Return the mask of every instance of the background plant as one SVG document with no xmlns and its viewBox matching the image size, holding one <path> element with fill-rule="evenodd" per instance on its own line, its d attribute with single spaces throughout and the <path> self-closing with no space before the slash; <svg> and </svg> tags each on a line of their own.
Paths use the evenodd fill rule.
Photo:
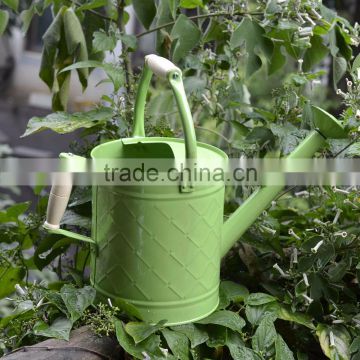
<svg viewBox="0 0 360 360">
<path fill-rule="evenodd" d="M 233 1 L 178 0 L 142 1 L 37 1 L 29 3 L 20 14 L 17 0 L 2 0 L 0 15 L 0 33 L 5 31 L 9 16 L 19 15 L 25 32 L 33 15 L 42 15 L 47 7 L 52 7 L 54 18 L 45 35 L 40 76 L 52 91 L 54 113 L 44 118 L 31 118 L 24 136 L 48 129 L 62 134 L 83 127 L 82 143 L 73 145 L 72 151 L 85 156 L 98 143 L 131 135 L 133 101 L 139 72 L 130 62 L 136 55 L 139 40 L 150 33 L 156 33 L 156 51 L 161 55 L 170 58 L 183 69 L 185 85 L 190 101 L 198 139 L 221 147 L 231 155 L 263 156 L 271 150 L 283 156 L 293 149 L 312 127 L 310 105 L 315 104 L 335 110 L 349 131 L 349 139 L 330 141 L 321 156 L 336 157 L 359 157 L 360 57 L 354 56 L 359 44 L 359 24 L 354 25 L 318 1 L 305 0 Z M 41 229 L 47 200 L 45 190 L 37 186 L 38 203 L 35 211 L 28 211 L 28 203 L 9 205 L 9 199 L 2 199 L 0 246 L 1 349 L 5 352 L 20 346 L 37 342 L 43 337 L 67 338 L 72 327 L 88 324 L 100 334 L 114 334 L 126 352 L 135 358 L 220 359 L 360 359 L 359 274 L 359 192 L 357 188 L 325 188 L 289 189 L 280 195 L 241 239 L 224 261 L 222 268 L 221 302 L 216 312 L 198 323 L 166 328 L 160 323 L 154 326 L 137 321 L 134 310 L 97 298 L 87 283 L 88 247 L 72 239 L 47 234 Z M 179 123 L 171 92 L 165 83 L 157 80 L 147 104 L 147 130 L 150 135 L 180 136 Z M 103 68 L 105 81 L 113 84 L 114 91 L 88 112 L 74 113 L 67 112 L 69 80 L 75 70 L 84 89 L 92 68 Z M 74 191 L 63 225 L 88 233 L 90 229 L 90 189 L 79 188 Z M 229 190 L 226 202 L 226 215 L 230 214 L 251 192 L 252 188 L 240 186 Z M 129 17 L 127 8 L 131 3 L 145 31 L 136 35 L 126 34 L 125 25 Z M 114 53 L 112 62 L 103 62 L 105 50 Z M 115 47 L 120 41 L 123 50 L 120 56 L 115 55 Z M 33 284 L 28 280 L 35 277 L 44 278 L 43 282 Z M 16 283 L 17 295 L 7 299 L 14 291 Z"/>
</svg>

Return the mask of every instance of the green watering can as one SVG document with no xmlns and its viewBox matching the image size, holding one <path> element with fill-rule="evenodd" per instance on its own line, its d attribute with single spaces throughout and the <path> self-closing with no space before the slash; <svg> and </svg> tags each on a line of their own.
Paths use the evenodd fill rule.
<svg viewBox="0 0 360 360">
<path fill-rule="evenodd" d="M 212 313 L 218 307 L 219 297 L 220 263 L 221 259 L 283 188 L 283 186 L 265 186 L 254 192 L 232 216 L 223 223 L 224 183 L 197 186 L 189 181 L 169 186 L 138 186 L 101 185 L 93 186 L 92 197 L 92 238 L 58 228 L 68 202 L 71 190 L 71 178 L 66 173 L 63 178 L 58 178 L 50 193 L 45 226 L 49 231 L 91 243 L 93 249 L 91 259 L 91 283 L 100 293 L 116 302 L 135 306 L 143 320 L 153 324 L 165 319 L 167 325 L 183 324 L 201 319 Z M 158 157 L 182 159 L 190 166 L 198 159 L 204 159 L 210 163 L 227 161 L 227 155 L 219 149 L 196 141 L 192 117 L 183 86 L 181 70 L 168 60 L 155 55 L 147 55 L 145 59 L 145 65 L 138 89 L 135 106 L 135 116 L 133 137 L 104 143 L 94 148 L 91 153 L 92 162 L 104 159 L 151 158 Z M 160 137 L 145 137 L 144 126 L 144 113 L 147 90 L 153 73 L 168 80 L 173 91 L 181 118 L 184 135 L 184 139 Z M 324 145 L 327 138 L 339 138 L 347 136 L 344 129 L 335 118 L 321 109 L 313 107 L 315 128 L 287 158 L 298 159 L 310 158 Z M 86 158 L 64 153 L 59 156 L 66 158 L 73 171 L 86 171 Z"/>
</svg>

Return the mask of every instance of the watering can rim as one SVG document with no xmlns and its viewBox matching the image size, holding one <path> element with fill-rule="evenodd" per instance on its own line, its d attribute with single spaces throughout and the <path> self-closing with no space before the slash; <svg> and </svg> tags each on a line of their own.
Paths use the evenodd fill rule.
<svg viewBox="0 0 360 360">
<path fill-rule="evenodd" d="M 179 143 L 185 143 L 185 139 L 181 138 L 166 137 L 162 137 L 133 137 L 118 139 L 110 141 L 97 145 L 90 153 L 90 158 L 97 158 L 95 152 L 104 147 L 112 145 L 120 142 L 125 145 L 129 144 L 146 143 L 163 143 L 167 144 L 172 142 Z M 197 147 L 204 148 L 208 150 L 216 153 L 220 156 L 225 160 L 229 159 L 227 154 L 224 151 L 217 147 L 209 144 L 198 141 L 196 141 Z"/>
</svg>

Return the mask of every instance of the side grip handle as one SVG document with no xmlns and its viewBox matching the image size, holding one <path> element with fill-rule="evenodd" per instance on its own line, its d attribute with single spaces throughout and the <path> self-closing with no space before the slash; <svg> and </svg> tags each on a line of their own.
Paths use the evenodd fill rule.
<svg viewBox="0 0 360 360">
<path fill-rule="evenodd" d="M 66 209 L 71 193 L 73 182 L 73 172 L 74 170 L 82 172 L 86 170 L 86 159 L 69 153 L 61 153 L 59 158 L 66 160 L 66 166 L 61 168 L 62 172 L 55 173 L 51 190 L 49 197 L 47 209 L 46 220 L 42 226 L 51 233 L 57 234 L 72 238 L 81 241 L 90 243 L 97 252 L 97 246 L 95 241 L 89 237 L 70 231 L 60 228 L 60 224 Z"/>
<path fill-rule="evenodd" d="M 72 188 L 72 179 L 73 181 L 72 173 L 66 172 L 61 173 L 56 173 L 54 179 L 49 198 L 47 209 L 46 220 L 44 224 L 44 227 L 50 230 L 56 230 L 60 228 L 60 223 L 65 212 L 70 196 Z"/>
</svg>

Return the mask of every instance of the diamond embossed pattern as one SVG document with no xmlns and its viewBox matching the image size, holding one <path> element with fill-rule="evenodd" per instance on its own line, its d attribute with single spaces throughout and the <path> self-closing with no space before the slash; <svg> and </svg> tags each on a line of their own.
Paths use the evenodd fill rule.
<svg viewBox="0 0 360 360">
<path fill-rule="evenodd" d="M 206 192 L 203 197 L 197 192 L 174 198 L 154 195 L 151 199 L 124 193 L 124 187 L 98 187 L 96 241 L 98 245 L 98 255 L 96 259 L 96 272 L 93 279 L 99 289 L 116 297 L 138 302 L 182 302 L 203 297 L 217 289 L 219 280 L 221 231 L 223 220 L 223 188 L 211 193 Z"/>
</svg>

